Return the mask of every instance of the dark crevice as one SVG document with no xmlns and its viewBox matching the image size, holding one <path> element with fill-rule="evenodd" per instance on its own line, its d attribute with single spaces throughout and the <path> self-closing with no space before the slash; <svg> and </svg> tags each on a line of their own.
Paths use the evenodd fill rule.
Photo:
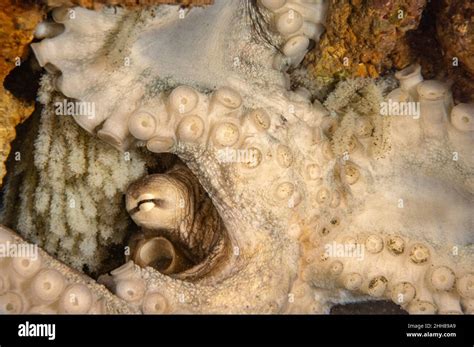
<svg viewBox="0 0 474 347">
<path fill-rule="evenodd" d="M 12 93 L 17 98 L 24 101 L 30 102 L 35 100 L 39 86 L 39 81 L 42 71 L 30 50 L 27 58 L 24 62 L 23 60 L 20 65 L 15 67 L 6 77 L 3 84 L 4 88 Z"/>
<path fill-rule="evenodd" d="M 442 54 L 442 50 L 440 44 L 437 39 L 436 26 L 436 6 L 431 2 L 426 5 L 424 10 L 418 27 L 414 30 L 408 31 L 406 35 L 409 46 L 412 54 L 422 67 L 422 73 L 425 79 L 431 79 L 436 77 L 440 72 L 445 70 Z"/>
</svg>

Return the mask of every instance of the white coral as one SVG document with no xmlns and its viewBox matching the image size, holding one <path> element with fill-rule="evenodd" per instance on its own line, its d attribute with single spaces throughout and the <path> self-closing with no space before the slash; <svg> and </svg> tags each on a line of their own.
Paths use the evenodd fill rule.
<svg viewBox="0 0 474 347">
<path fill-rule="evenodd" d="M 105 246 L 122 242 L 129 224 L 126 215 L 121 208 L 122 195 L 129 183 L 146 174 L 145 155 L 138 150 L 132 150 L 125 155 L 111 147 L 102 145 L 98 140 L 88 136 L 76 124 L 70 116 L 55 115 L 53 105 L 55 101 L 63 101 L 58 94 L 51 98 L 44 96 L 52 91 L 52 77 L 43 79 L 39 100 L 48 101 L 42 112 L 38 130 L 34 140 L 33 160 L 16 165 L 7 191 L 19 189 L 19 195 L 7 193 L 4 197 L 5 209 L 2 214 L 2 222 L 17 229 L 24 237 L 37 243 L 66 263 L 80 269 L 86 264 L 91 271 L 96 271 L 107 254 L 104 250 Z M 25 152 L 24 162 L 28 151 L 24 145 L 21 152 Z M 15 189 L 10 186 L 17 185 Z"/>
</svg>

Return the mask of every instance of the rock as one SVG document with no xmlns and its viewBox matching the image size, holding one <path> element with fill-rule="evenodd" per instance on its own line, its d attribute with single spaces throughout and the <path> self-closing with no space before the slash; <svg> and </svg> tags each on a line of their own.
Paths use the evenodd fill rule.
<svg viewBox="0 0 474 347">
<path fill-rule="evenodd" d="M 43 16 L 37 5 L 25 6 L 17 5 L 18 1 L 8 0 L 0 6 L 0 40 L 2 43 L 2 48 L 0 52 L 0 79 L 1 83 L 0 90 L 0 132 L 0 184 L 6 172 L 4 163 L 8 156 L 10 151 L 10 143 L 16 137 L 15 126 L 24 121 L 32 113 L 34 106 L 33 100 L 26 101 L 17 99 L 14 95 L 4 88 L 4 81 L 9 72 L 24 61 L 28 54 L 27 46 L 33 37 L 33 31 Z"/>
<path fill-rule="evenodd" d="M 394 68 L 400 69 L 410 63 L 410 52 L 406 37 L 407 32 L 414 29 L 418 26 L 422 12 L 426 4 L 426 0 L 409 1 L 405 0 L 373 0 L 365 2 L 358 0 L 347 1 L 343 0 L 333 0 L 330 4 L 326 27 L 327 31 L 313 53 L 309 55 L 306 62 L 314 76 L 330 81 L 335 78 L 354 77 L 377 77 L 386 70 Z"/>
<path fill-rule="evenodd" d="M 474 3 L 469 1 L 455 0 L 442 0 L 436 11 L 437 15 L 436 22 L 436 30 L 438 35 L 438 39 L 443 51 L 444 62 L 449 74 L 455 82 L 454 92 L 456 98 L 462 101 L 467 102 L 474 100 L 474 87 L 473 83 L 474 75 Z"/>
</svg>

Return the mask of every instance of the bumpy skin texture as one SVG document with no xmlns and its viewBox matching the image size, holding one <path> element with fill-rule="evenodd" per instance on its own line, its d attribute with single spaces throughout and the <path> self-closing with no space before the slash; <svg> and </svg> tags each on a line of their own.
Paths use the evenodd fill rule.
<svg viewBox="0 0 474 347">
<path fill-rule="evenodd" d="M 144 145 L 154 153 L 171 152 L 177 154 L 195 174 L 208 193 L 225 225 L 232 251 L 211 275 L 192 281 L 185 281 L 162 274 L 151 268 L 139 268 L 130 262 L 113 272 L 108 286 L 133 307 L 147 313 L 174 312 L 213 313 L 327 312 L 333 303 L 361 301 L 371 297 L 391 299 L 413 313 L 473 312 L 473 269 L 474 262 L 471 212 L 473 188 L 471 147 L 473 112 L 472 105 L 452 105 L 448 88 L 430 81 L 423 82 L 418 68 L 411 68 L 396 75 L 402 86 L 390 94 L 389 99 L 396 101 L 420 101 L 421 118 L 380 116 L 380 103 L 388 86 L 358 80 L 342 84 L 323 104 L 310 102 L 307 91 L 291 92 L 284 73 L 286 65 L 298 65 L 309 46 L 308 38 L 318 27 L 304 21 L 323 17 L 324 2 L 262 1 L 260 7 L 279 31 L 272 39 L 282 44 L 280 53 L 261 42 L 249 40 L 250 27 L 243 17 L 245 2 L 218 3 L 207 9 L 194 9 L 181 21 L 176 7 L 157 8 L 153 11 L 96 13 L 76 8 L 74 19 L 68 18 L 68 11 L 57 11 L 54 17 L 66 26 L 64 33 L 35 45 L 34 50 L 41 64 L 54 64 L 62 73 L 56 87 L 68 97 L 97 103 L 96 118 L 74 117 L 82 127 L 123 151 L 135 145 Z M 359 259 L 353 256 L 355 250 L 362 250 Z"/>
</svg>

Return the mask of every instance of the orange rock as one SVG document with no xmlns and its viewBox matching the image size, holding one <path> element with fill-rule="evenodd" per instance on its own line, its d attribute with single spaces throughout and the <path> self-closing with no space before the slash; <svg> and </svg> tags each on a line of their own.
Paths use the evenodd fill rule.
<svg viewBox="0 0 474 347">
<path fill-rule="evenodd" d="M 11 93 L 4 89 L 3 84 L 5 78 L 8 74 L 16 65 L 21 64 L 26 55 L 28 43 L 32 40 L 34 29 L 43 16 L 42 13 L 37 5 L 25 6 L 19 5 L 20 1 L 6 0 L 0 0 L 0 41 L 2 45 L 0 49 L 0 79 L 1 83 L 0 90 L 0 185 L 6 172 L 5 166 L 5 162 L 10 151 L 10 143 L 16 137 L 15 126 L 24 121 L 33 111 L 35 103 L 18 100 Z"/>
<path fill-rule="evenodd" d="M 364 64 L 360 63 L 359 65 L 358 63 L 357 76 L 360 77 L 367 77 L 367 73 L 368 74 L 366 66 Z"/>
<path fill-rule="evenodd" d="M 328 13 L 326 31 L 323 35 L 319 44 L 314 51 L 309 54 L 305 62 L 314 77 L 332 77 L 336 79 L 340 77 L 370 76 L 375 77 L 386 71 L 394 68 L 400 69 L 411 63 L 411 58 L 405 36 L 408 31 L 416 28 L 427 0 L 369 0 L 365 1 L 355 0 L 332 0 L 330 4 Z M 344 64 L 343 57 L 347 57 L 350 64 Z M 343 55 L 337 55 L 332 52 L 343 52 Z"/>
</svg>

